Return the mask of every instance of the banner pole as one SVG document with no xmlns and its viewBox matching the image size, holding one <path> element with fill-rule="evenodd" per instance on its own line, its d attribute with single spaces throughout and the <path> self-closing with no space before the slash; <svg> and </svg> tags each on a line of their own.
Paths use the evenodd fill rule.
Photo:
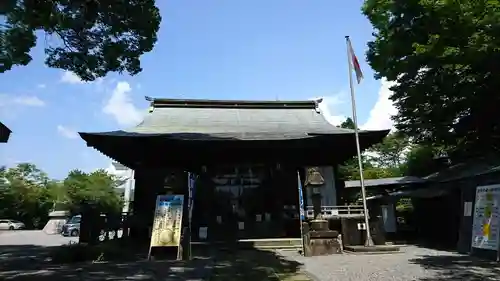
<svg viewBox="0 0 500 281">
<path fill-rule="evenodd" d="M 305 246 L 303 226 L 303 222 L 305 219 L 304 203 L 302 185 L 299 171 L 297 171 L 298 188 L 299 200 L 299 217 L 300 231 L 301 237 L 302 253 L 305 257 Z"/>
<path fill-rule="evenodd" d="M 366 227 L 366 237 L 365 246 L 374 246 L 374 243 L 371 234 L 369 222 L 369 217 L 367 205 L 365 184 L 364 183 L 364 177 L 363 170 L 362 157 L 360 145 L 358 124 L 357 117 L 354 88 L 352 76 L 353 68 L 352 56 L 351 49 L 352 49 L 350 41 L 349 36 L 345 36 L 346 42 L 348 62 L 350 92 L 352 109 L 352 113 L 354 125 L 356 147 L 357 151 L 358 165 L 360 176 L 360 181 L 362 197 L 363 205 L 364 219 Z"/>
</svg>

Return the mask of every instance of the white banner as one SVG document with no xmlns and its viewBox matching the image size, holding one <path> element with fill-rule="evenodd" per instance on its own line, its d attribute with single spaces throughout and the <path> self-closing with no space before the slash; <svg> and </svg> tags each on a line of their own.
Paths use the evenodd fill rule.
<svg viewBox="0 0 500 281">
<path fill-rule="evenodd" d="M 500 184 L 495 185 L 481 186 L 476 187 L 476 199 L 475 203 L 472 230 L 472 247 L 477 248 L 497 251 L 498 250 L 500 207 Z"/>
</svg>

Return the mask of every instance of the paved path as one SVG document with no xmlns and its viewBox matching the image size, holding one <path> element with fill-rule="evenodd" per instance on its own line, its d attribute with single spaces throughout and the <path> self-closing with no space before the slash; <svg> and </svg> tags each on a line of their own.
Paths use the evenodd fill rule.
<svg viewBox="0 0 500 281">
<path fill-rule="evenodd" d="M 476 259 L 469 256 L 448 252 L 410 246 L 402 248 L 402 253 L 395 254 L 359 255 L 348 254 L 305 258 L 292 251 L 279 251 L 278 253 L 286 258 L 303 264 L 303 268 L 315 279 L 323 281 L 347 281 L 406 280 L 439 281 L 465 280 L 470 281 L 485 281 L 500 280 L 500 267 L 498 263 Z"/>
<path fill-rule="evenodd" d="M 7 245 L 24 245 L 47 246 L 57 246 L 79 241 L 77 237 L 64 237 L 58 234 L 50 235 L 46 234 L 41 230 L 22 230 L 18 231 L 0 231 L 0 246 Z"/>
</svg>

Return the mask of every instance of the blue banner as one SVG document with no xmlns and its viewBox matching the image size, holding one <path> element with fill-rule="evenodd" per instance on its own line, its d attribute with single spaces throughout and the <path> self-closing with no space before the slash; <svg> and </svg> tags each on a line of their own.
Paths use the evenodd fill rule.
<svg viewBox="0 0 500 281">
<path fill-rule="evenodd" d="M 195 193 L 195 184 L 197 177 L 195 174 L 188 172 L 188 195 L 189 197 L 188 202 L 189 217 L 188 219 L 190 224 L 192 217 L 192 212 L 194 199 Z"/>
<path fill-rule="evenodd" d="M 305 219 L 304 203 L 303 194 L 302 185 L 300 177 L 300 173 L 297 173 L 298 177 L 298 184 L 299 202 L 299 210 L 300 214 L 299 214 L 301 222 L 302 221 L 306 220 Z"/>
<path fill-rule="evenodd" d="M 164 207 L 177 206 L 182 205 L 183 203 L 183 196 L 181 195 L 159 195 L 158 198 L 158 206 Z"/>
</svg>

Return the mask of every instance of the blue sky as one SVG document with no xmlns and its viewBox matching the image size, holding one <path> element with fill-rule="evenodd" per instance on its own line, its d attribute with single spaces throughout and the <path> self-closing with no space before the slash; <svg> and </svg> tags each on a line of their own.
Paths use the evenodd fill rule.
<svg viewBox="0 0 500 281">
<path fill-rule="evenodd" d="M 294 100 L 324 97 L 321 108 L 328 119 L 334 124 L 351 115 L 345 40 L 344 36 L 350 34 L 354 49 L 360 61 L 365 78 L 356 88 L 359 122 L 362 128 L 371 129 L 391 128 L 389 117 L 395 111 L 388 99 L 388 82 L 373 80 L 373 73 L 365 60 L 366 44 L 371 39 L 372 27 L 360 11 L 362 0 L 341 1 L 321 0 L 310 1 L 292 0 L 255 0 L 251 1 L 217 0 L 206 1 L 184 0 L 167 1 L 157 1 L 163 18 L 157 44 L 154 50 L 141 58 L 143 72 L 135 76 L 112 74 L 101 80 L 91 83 L 83 83 L 70 73 L 48 68 L 43 64 L 43 49 L 47 43 L 40 37 L 37 47 L 33 51 L 34 60 L 27 67 L 19 67 L 0 75 L 0 120 L 13 130 L 9 144 L 0 145 L 0 165 L 12 166 L 20 162 L 33 162 L 54 178 L 63 179 L 70 169 L 92 170 L 109 166 L 110 160 L 98 152 L 86 146 L 76 133 L 80 131 L 106 131 L 134 126 L 149 107 L 143 96 L 174 98 Z"/>
</svg>

